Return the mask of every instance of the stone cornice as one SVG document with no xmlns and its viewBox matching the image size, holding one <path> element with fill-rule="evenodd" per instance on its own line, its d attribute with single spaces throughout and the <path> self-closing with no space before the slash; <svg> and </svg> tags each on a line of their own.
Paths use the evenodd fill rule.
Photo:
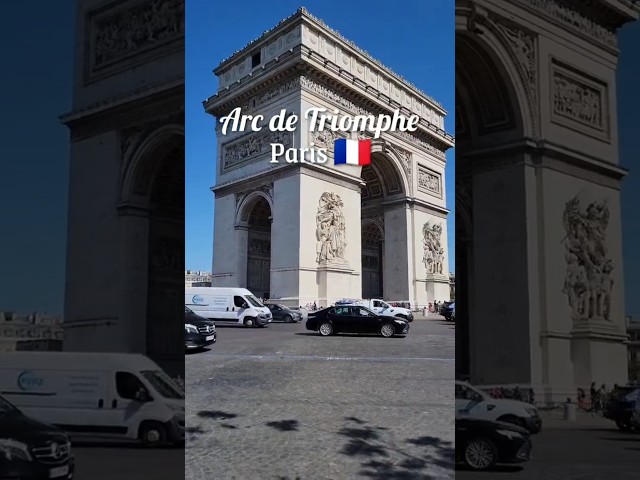
<svg viewBox="0 0 640 480">
<path fill-rule="evenodd" d="M 374 65 L 392 77 L 415 94 L 425 99 L 430 105 L 438 110 L 440 114 L 445 115 L 447 113 L 440 104 L 402 77 L 384 65 L 365 51 L 360 48 L 352 42 L 348 40 L 335 30 L 330 28 L 327 24 L 318 18 L 312 15 L 303 7 L 290 16 L 282 20 L 273 28 L 264 32 L 261 36 L 250 42 L 241 49 L 235 52 L 229 57 L 221 62 L 214 70 L 214 74 L 219 76 L 225 69 L 250 51 L 264 46 L 276 36 L 298 25 L 306 24 L 314 27 L 331 36 L 338 43 L 343 47 L 347 48 Z"/>
<path fill-rule="evenodd" d="M 87 109 L 77 113 L 64 116 L 60 120 L 71 130 L 71 141 L 76 141 L 109 131 L 121 130 L 161 122 L 176 122 L 180 124 L 184 124 L 184 83 L 176 84 L 171 88 L 165 88 L 149 91 L 144 94 L 124 97 L 117 101 L 101 103 L 92 109 Z"/>
<path fill-rule="evenodd" d="M 416 208 L 428 212 L 437 212 L 446 217 L 450 212 L 448 209 L 414 197 L 403 197 L 393 200 L 385 201 L 381 204 L 386 208 L 391 207 L 399 207 L 403 206 L 407 208 Z"/>
<path fill-rule="evenodd" d="M 174 79 L 158 84 L 147 85 L 137 89 L 125 92 L 121 94 L 84 107 L 78 108 L 59 116 L 61 123 L 68 125 L 91 116 L 102 113 L 107 110 L 122 106 L 152 96 L 173 90 L 180 89 L 184 90 L 185 83 L 184 76 L 182 75 Z"/>
</svg>

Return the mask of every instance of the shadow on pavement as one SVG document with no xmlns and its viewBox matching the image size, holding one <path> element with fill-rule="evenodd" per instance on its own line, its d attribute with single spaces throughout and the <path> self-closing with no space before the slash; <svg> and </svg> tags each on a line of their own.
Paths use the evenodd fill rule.
<svg viewBox="0 0 640 480">
<path fill-rule="evenodd" d="M 378 334 L 365 334 L 343 333 L 338 333 L 338 334 L 330 336 L 335 338 L 346 337 L 352 337 L 373 338 L 385 338 Z M 297 332 L 293 335 L 310 336 L 316 336 L 321 337 L 320 333 L 314 332 Z M 396 335 L 386 338 L 405 338 L 407 335 Z"/>
<path fill-rule="evenodd" d="M 264 424 L 275 429 L 282 432 L 289 431 L 298 431 L 299 424 L 298 420 L 283 420 L 279 421 L 272 421 Z"/>
</svg>

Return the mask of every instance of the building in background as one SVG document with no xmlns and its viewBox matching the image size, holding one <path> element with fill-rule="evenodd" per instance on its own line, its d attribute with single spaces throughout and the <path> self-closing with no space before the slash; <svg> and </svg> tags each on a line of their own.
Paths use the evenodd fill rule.
<svg viewBox="0 0 640 480">
<path fill-rule="evenodd" d="M 212 287 L 212 277 L 211 272 L 190 270 L 185 270 L 185 287 Z"/>
<path fill-rule="evenodd" d="M 57 351 L 62 350 L 64 335 L 63 337 L 62 318 L 36 313 L 24 315 L 18 314 L 14 312 L 8 312 L 0 311 L 0 353 L 5 353 L 24 350 L 52 350 Z"/>
</svg>

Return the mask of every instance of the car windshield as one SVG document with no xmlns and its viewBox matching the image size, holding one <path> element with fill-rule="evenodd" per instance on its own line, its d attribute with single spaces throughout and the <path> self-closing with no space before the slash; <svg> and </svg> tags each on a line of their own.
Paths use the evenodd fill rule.
<svg viewBox="0 0 640 480">
<path fill-rule="evenodd" d="M 185 314 L 189 314 L 194 312 L 193 311 L 187 307 L 185 305 Z"/>
<path fill-rule="evenodd" d="M 173 399 L 184 399 L 185 397 L 184 392 L 176 385 L 174 381 L 163 372 L 158 370 L 141 371 L 142 376 L 151 384 L 156 391 L 166 398 Z"/>
<path fill-rule="evenodd" d="M 8 413 L 11 412 L 15 412 L 19 411 L 16 407 L 6 400 L 4 398 L 0 397 L 0 414 Z"/>
<path fill-rule="evenodd" d="M 264 307 L 264 306 L 255 296 L 251 295 L 246 295 L 246 299 L 255 307 Z"/>
</svg>

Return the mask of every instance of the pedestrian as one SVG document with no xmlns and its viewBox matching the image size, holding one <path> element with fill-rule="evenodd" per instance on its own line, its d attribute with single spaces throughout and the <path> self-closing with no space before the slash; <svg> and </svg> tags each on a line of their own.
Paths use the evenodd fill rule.
<svg viewBox="0 0 640 480">
<path fill-rule="evenodd" d="M 317 310 L 317 306 L 315 301 L 314 300 L 313 307 L 313 311 L 316 311 Z"/>
<path fill-rule="evenodd" d="M 597 396 L 596 383 L 592 381 L 590 388 L 590 392 L 591 410 L 594 411 L 597 407 Z"/>
</svg>

